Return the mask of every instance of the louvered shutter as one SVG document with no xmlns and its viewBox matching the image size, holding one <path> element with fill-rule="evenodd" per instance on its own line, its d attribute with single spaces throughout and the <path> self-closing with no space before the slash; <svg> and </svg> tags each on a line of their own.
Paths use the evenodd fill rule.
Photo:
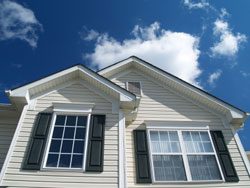
<svg viewBox="0 0 250 188">
<path fill-rule="evenodd" d="M 23 169 L 35 170 L 39 170 L 41 166 L 42 158 L 44 151 L 47 137 L 52 115 L 51 113 L 39 113 L 37 117 L 37 119 L 33 129 L 31 141 L 30 139 L 30 144 L 26 157 L 25 165 L 24 163 Z"/>
</svg>

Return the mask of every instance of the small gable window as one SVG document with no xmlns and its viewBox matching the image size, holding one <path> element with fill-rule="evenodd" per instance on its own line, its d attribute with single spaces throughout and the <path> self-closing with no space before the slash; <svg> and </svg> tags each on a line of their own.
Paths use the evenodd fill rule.
<svg viewBox="0 0 250 188">
<path fill-rule="evenodd" d="M 136 95 L 141 96 L 141 83 L 139 82 L 134 81 L 130 81 L 126 83 L 127 90 L 131 92 L 132 93 L 134 93 Z"/>
</svg>

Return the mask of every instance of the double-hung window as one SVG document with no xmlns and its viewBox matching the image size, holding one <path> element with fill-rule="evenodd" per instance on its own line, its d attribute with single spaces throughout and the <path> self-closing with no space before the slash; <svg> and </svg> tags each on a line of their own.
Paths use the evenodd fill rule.
<svg viewBox="0 0 250 188">
<path fill-rule="evenodd" d="M 45 157 L 45 161 L 44 166 L 45 168 L 58 169 L 83 169 L 85 157 L 85 149 L 87 145 L 86 140 L 86 135 L 87 131 L 86 130 L 88 126 L 89 120 L 89 115 L 65 115 L 55 114 L 55 118 L 53 126 L 50 134 L 50 138 L 48 144 L 47 153 Z"/>
<path fill-rule="evenodd" d="M 222 180 L 221 169 L 220 171 L 218 160 L 211 139 L 209 131 L 169 130 L 150 130 L 149 128 L 148 132 L 151 163 L 152 168 L 153 180 L 155 182 L 164 182 L 187 181 L 213 181 Z"/>
</svg>

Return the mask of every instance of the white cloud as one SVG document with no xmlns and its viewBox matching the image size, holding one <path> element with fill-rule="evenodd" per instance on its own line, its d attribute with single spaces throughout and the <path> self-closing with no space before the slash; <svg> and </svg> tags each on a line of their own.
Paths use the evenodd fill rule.
<svg viewBox="0 0 250 188">
<path fill-rule="evenodd" d="M 92 29 L 89 31 L 88 32 L 88 33 L 85 37 L 84 33 L 81 33 L 82 36 L 83 34 L 82 38 L 83 40 L 88 41 L 96 40 L 100 35 L 98 32 Z"/>
<path fill-rule="evenodd" d="M 27 42 L 30 46 L 35 47 L 37 46 L 38 37 L 37 33 L 38 31 L 42 31 L 42 26 L 36 18 L 32 10 L 28 9 L 17 3 L 12 1 L 7 0 L 3 0 L 5 1 L 0 2 L 0 40 L 17 39 L 19 39 Z"/>
<path fill-rule="evenodd" d="M 222 71 L 220 70 L 218 70 L 213 73 L 209 75 L 208 82 L 211 86 L 215 86 L 215 82 L 219 79 L 222 73 Z"/>
<path fill-rule="evenodd" d="M 235 57 L 237 54 L 242 43 L 246 42 L 248 40 L 247 39 L 246 35 L 240 33 L 234 34 L 230 28 L 228 22 L 225 21 L 221 19 L 217 19 L 214 23 L 214 26 L 213 31 L 215 36 L 219 38 L 219 41 L 215 43 L 211 49 L 212 55 L 216 57 L 216 56 Z"/>
<path fill-rule="evenodd" d="M 101 68 L 105 67 L 117 61 L 121 60 L 130 56 L 135 55 L 142 58 L 160 68 L 175 75 L 192 84 L 199 85 L 197 79 L 201 73 L 198 60 L 200 53 L 198 46 L 199 42 L 199 38 L 190 34 L 181 32 L 174 32 L 167 30 L 161 29 L 159 23 L 156 22 L 147 27 L 142 27 L 138 25 L 135 26 L 132 32 L 133 37 L 129 39 L 126 39 L 120 42 L 106 34 L 100 34 L 96 40 L 95 47 L 93 53 L 85 54 L 84 53 L 84 57 L 91 61 L 93 66 L 97 66 Z"/>
<path fill-rule="evenodd" d="M 210 7 L 210 4 L 205 0 L 184 0 L 183 2 L 185 6 L 189 8 L 190 9 L 204 9 Z"/>
<path fill-rule="evenodd" d="M 240 72 L 243 77 L 245 77 L 245 78 L 250 76 L 250 73 L 249 72 L 241 71 Z"/>
</svg>

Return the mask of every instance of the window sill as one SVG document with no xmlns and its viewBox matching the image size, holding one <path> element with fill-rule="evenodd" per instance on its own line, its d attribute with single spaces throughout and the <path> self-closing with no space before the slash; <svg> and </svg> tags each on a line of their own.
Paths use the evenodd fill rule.
<svg viewBox="0 0 250 188">
<path fill-rule="evenodd" d="M 152 185 L 159 185 L 174 184 L 207 184 L 220 183 L 224 183 L 224 181 L 222 180 L 211 180 L 209 181 L 205 180 L 202 180 L 198 181 L 156 181 L 152 182 Z"/>
<path fill-rule="evenodd" d="M 45 167 L 41 169 L 41 171 L 48 172 L 78 172 L 82 173 L 85 172 L 82 168 L 80 169 L 66 168 L 53 168 Z"/>
</svg>

